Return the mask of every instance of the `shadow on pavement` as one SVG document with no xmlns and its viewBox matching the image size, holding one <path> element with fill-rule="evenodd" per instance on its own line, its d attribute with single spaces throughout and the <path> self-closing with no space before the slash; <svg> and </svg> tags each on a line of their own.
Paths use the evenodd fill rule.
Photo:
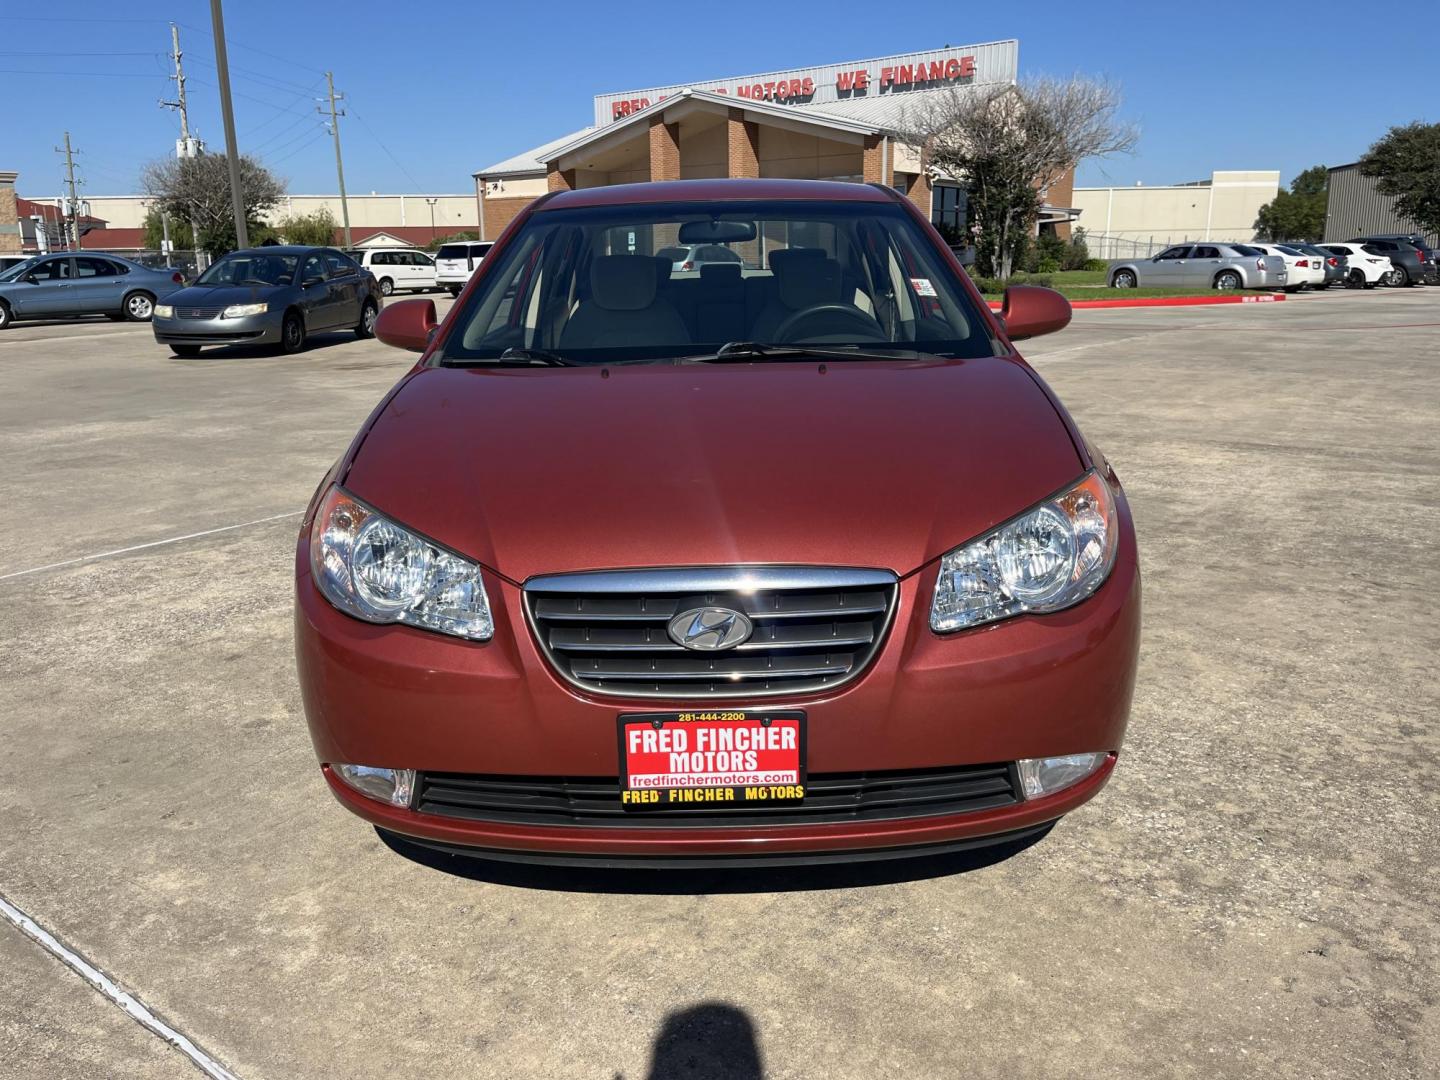
<svg viewBox="0 0 1440 1080">
<path fill-rule="evenodd" d="M 707 1002 L 668 1014 L 654 1042 L 647 1080 L 761 1080 L 764 1074 L 753 1022 L 744 1009 L 722 1002 Z"/>
<path fill-rule="evenodd" d="M 539 865 L 455 854 L 430 848 L 379 828 L 375 832 L 389 849 L 408 860 L 443 873 L 484 883 L 553 891 L 649 895 L 680 895 L 809 891 L 858 888 L 941 877 L 974 871 L 1003 862 L 1043 839 L 1053 827 L 1054 822 L 1022 837 L 974 849 L 945 854 L 850 863 L 792 866 L 691 869 L 658 866 L 654 868 L 601 868 Z"/>
<path fill-rule="evenodd" d="M 157 348 L 168 353 L 168 359 L 190 363 L 212 360 L 259 358 L 272 358 L 303 359 L 307 354 L 358 340 L 352 331 L 323 332 L 306 338 L 303 350 L 287 357 L 276 345 L 232 346 L 207 346 L 197 357 L 180 357 L 170 352 L 168 346 L 157 343 Z"/>
</svg>

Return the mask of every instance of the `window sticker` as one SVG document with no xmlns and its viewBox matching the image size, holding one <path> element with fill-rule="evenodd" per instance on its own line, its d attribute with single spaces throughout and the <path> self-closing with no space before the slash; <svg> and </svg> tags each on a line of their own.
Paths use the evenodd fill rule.
<svg viewBox="0 0 1440 1080">
<path fill-rule="evenodd" d="M 923 297 L 936 297 L 937 293 L 930 280 L 925 278 L 913 278 L 909 280 L 917 295 Z"/>
</svg>

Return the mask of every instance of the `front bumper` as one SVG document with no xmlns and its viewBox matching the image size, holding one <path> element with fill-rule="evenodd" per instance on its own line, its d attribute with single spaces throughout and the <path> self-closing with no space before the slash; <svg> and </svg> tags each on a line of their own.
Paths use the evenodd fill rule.
<svg viewBox="0 0 1440 1080">
<path fill-rule="evenodd" d="M 161 344 L 212 345 L 275 344 L 281 342 L 281 319 L 279 313 L 268 312 L 261 315 L 225 319 L 221 318 L 201 319 L 173 317 L 152 319 L 151 325 L 156 342 Z"/>
<path fill-rule="evenodd" d="M 487 573 L 485 582 L 496 617 L 495 639 L 479 644 L 407 627 L 369 625 L 342 614 L 321 597 L 309 575 L 308 531 L 302 530 L 297 552 L 296 650 L 300 681 L 312 740 L 332 791 L 347 808 L 385 830 L 445 848 L 463 848 L 476 854 L 547 861 L 600 860 L 721 863 L 736 859 L 858 857 L 861 852 L 920 853 L 1040 827 L 1089 800 L 1105 785 L 1124 737 L 1136 668 L 1140 622 L 1139 571 L 1129 510 L 1120 497 L 1121 545 L 1111 577 L 1092 597 L 1072 609 L 1045 616 L 1024 616 L 950 635 L 935 635 L 927 624 L 937 565 L 902 580 L 890 633 L 868 671 L 840 690 L 763 705 L 805 709 L 809 719 L 808 770 L 813 774 L 919 769 L 1104 750 L 1113 752 L 1099 771 L 1057 794 L 989 809 L 941 815 L 808 823 L 672 826 L 578 827 L 460 819 L 394 807 L 356 793 L 331 772 L 329 762 L 346 762 L 439 772 L 561 777 L 613 777 L 617 774 L 616 714 L 695 706 L 695 702 L 593 696 L 564 683 L 540 654 L 526 622 L 520 590 Z"/>
</svg>

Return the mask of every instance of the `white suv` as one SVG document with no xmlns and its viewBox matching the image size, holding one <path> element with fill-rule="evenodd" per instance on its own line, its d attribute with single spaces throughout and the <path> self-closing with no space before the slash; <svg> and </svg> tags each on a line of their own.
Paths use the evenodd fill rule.
<svg viewBox="0 0 1440 1080">
<path fill-rule="evenodd" d="M 437 272 L 434 259 L 424 252 L 413 249 L 380 248 L 376 249 L 355 249 L 347 251 L 348 255 L 376 277 L 382 296 L 388 296 L 399 289 L 427 291 L 437 287 Z"/>
<path fill-rule="evenodd" d="M 436 253 L 437 281 L 438 286 L 446 289 L 455 297 L 467 283 L 474 271 L 478 268 L 494 243 L 487 241 L 461 241 L 443 244 Z"/>
</svg>

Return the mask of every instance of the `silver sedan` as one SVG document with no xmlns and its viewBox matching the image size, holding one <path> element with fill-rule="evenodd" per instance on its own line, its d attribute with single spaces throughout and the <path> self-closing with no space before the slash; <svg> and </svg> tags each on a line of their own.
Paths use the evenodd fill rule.
<svg viewBox="0 0 1440 1080">
<path fill-rule="evenodd" d="M 104 315 L 114 320 L 149 321 L 156 304 L 182 288 L 184 279 L 176 268 L 153 269 L 109 253 L 80 251 L 35 256 L 0 272 L 0 330 L 19 320 L 95 315 Z"/>
<path fill-rule="evenodd" d="M 310 335 L 322 331 L 350 330 L 362 338 L 371 336 L 380 307 L 380 293 L 374 277 L 336 249 L 293 246 L 272 246 L 233 252 L 214 263 L 193 285 L 176 293 L 156 308 L 152 326 L 156 341 L 169 346 L 178 357 L 196 356 L 204 346 L 241 345 L 268 345 L 288 354 L 300 351 Z"/>
<path fill-rule="evenodd" d="M 1114 288 L 1187 288 L 1248 289 L 1285 287 L 1288 275 L 1283 257 L 1266 253 L 1251 245 L 1231 242 L 1174 245 L 1150 259 L 1115 262 L 1110 268 L 1108 282 Z"/>
</svg>

